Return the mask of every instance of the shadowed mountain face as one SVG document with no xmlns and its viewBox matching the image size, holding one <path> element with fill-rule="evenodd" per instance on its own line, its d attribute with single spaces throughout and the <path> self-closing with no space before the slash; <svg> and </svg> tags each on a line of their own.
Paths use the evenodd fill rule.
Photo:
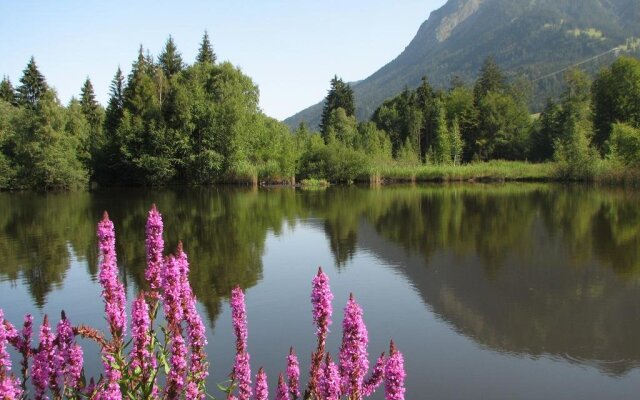
<svg viewBox="0 0 640 400">
<path fill-rule="evenodd" d="M 601 54 L 621 45 L 631 44 L 624 49 L 634 55 L 640 54 L 637 38 L 640 34 L 640 2 L 632 0 L 450 0 L 441 8 L 431 13 L 429 19 L 422 24 L 414 38 L 398 57 L 367 78 L 352 85 L 356 102 L 356 113 L 359 119 L 367 119 L 384 100 L 397 94 L 406 87 L 413 88 L 419 85 L 421 77 L 426 75 L 435 87 L 447 87 L 452 77 L 457 76 L 470 83 L 474 80 L 485 58 L 491 54 L 510 77 L 523 76 L 532 81 L 533 92 L 532 107 L 536 111 L 549 96 L 556 96 L 561 89 L 562 73 L 543 79 L 537 79 L 558 70 Z M 315 128 L 319 125 L 322 108 L 321 102 L 285 120 L 289 126 L 295 127 L 303 120 Z M 613 61 L 619 52 L 613 51 L 580 66 L 592 74 Z"/>
</svg>

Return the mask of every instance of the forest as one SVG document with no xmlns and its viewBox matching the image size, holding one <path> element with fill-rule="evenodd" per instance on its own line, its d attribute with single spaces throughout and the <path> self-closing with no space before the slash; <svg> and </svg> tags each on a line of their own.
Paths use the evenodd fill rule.
<svg viewBox="0 0 640 400">
<path fill-rule="evenodd" d="M 558 99 L 549 99 L 542 113 L 532 115 L 527 107 L 532 85 L 525 79 L 507 79 L 492 57 L 487 58 L 473 85 L 454 77 L 447 89 L 434 89 L 426 76 L 415 90 L 408 88 L 382 104 L 368 121 L 356 121 L 354 96 L 350 86 L 335 75 L 325 99 L 320 132 L 313 132 L 303 123 L 293 132 L 285 125 L 260 111 L 258 86 L 230 62 L 219 62 L 205 31 L 195 62 L 186 64 L 171 35 L 157 58 L 141 46 L 127 78 L 118 67 L 111 84 L 110 95 L 106 109 L 97 100 L 89 78 L 65 107 L 31 57 L 16 87 L 6 75 L 0 84 L 0 190 L 62 190 L 110 186 L 210 185 L 220 183 L 267 184 L 291 184 L 304 179 L 340 182 L 405 179 L 437 180 L 502 177 L 510 170 L 509 179 L 573 180 L 624 179 L 640 165 L 640 60 L 620 56 L 610 67 L 602 69 L 593 81 L 580 70 L 569 70 L 564 77 L 564 91 Z"/>
</svg>

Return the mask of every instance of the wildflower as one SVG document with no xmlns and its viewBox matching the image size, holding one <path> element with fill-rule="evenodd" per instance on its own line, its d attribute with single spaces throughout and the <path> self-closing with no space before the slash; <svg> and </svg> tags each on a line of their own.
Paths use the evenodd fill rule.
<svg viewBox="0 0 640 400">
<path fill-rule="evenodd" d="M 333 296 L 329 286 L 329 278 L 320 267 L 317 274 L 312 281 L 312 287 L 311 300 L 313 308 L 313 320 L 316 326 L 317 343 L 317 347 L 312 356 L 309 385 L 308 383 L 308 391 L 312 393 L 316 392 L 320 371 L 320 366 L 324 357 L 327 333 L 331 324 L 332 308 L 331 304 Z"/>
<path fill-rule="evenodd" d="M 330 354 L 327 354 L 324 365 L 321 372 L 319 380 L 319 389 L 322 399 L 329 400 L 339 400 L 341 391 L 340 384 L 340 374 L 337 365 L 332 360 Z"/>
<path fill-rule="evenodd" d="M 300 397 L 299 384 L 299 379 L 300 375 L 299 364 L 297 357 L 292 346 L 291 346 L 289 355 L 287 357 L 287 371 L 288 385 L 289 391 L 292 397 L 296 399 Z"/>
<path fill-rule="evenodd" d="M 108 215 L 105 211 L 102 221 L 99 222 L 97 234 L 99 243 L 99 248 L 102 259 L 100 267 L 99 280 L 103 288 L 102 294 L 105 304 L 105 310 L 112 335 L 119 340 L 124 337 L 126 326 L 126 316 L 125 309 L 126 301 L 124 288 L 118 277 L 118 273 L 115 246 L 115 236 L 113 223 L 109 219 Z"/>
<path fill-rule="evenodd" d="M 241 288 L 238 286 L 232 290 L 230 303 L 232 311 L 232 320 L 234 332 L 236 336 L 236 351 L 239 353 L 245 352 L 247 347 L 248 330 L 247 325 L 247 320 L 244 294 Z"/>
<path fill-rule="evenodd" d="M 368 397 L 372 395 L 380 385 L 384 378 L 384 370 L 386 362 L 384 353 L 378 358 L 372 373 L 370 377 L 364 382 L 362 392 L 363 397 Z"/>
<path fill-rule="evenodd" d="M 83 362 L 83 352 L 81 347 L 75 341 L 75 337 L 71 325 L 63 310 L 61 319 L 56 327 L 57 339 L 57 345 L 55 357 L 55 370 L 56 380 L 58 387 L 65 387 L 71 389 L 77 389 L 79 386 L 82 372 Z"/>
<path fill-rule="evenodd" d="M 0 398 L 13 400 L 21 398 L 22 394 L 22 389 L 20 386 L 20 381 L 11 374 L 11 360 L 7 350 L 7 345 L 9 341 L 9 335 L 13 336 L 11 331 L 9 333 L 5 323 L 3 310 L 0 309 Z"/>
<path fill-rule="evenodd" d="M 349 394 L 356 397 L 362 387 L 363 379 L 369 367 L 367 348 L 368 340 L 368 333 L 364 322 L 362 309 L 357 303 L 351 294 L 344 311 L 343 328 L 343 337 L 339 355 L 342 390 L 343 394 Z"/>
<path fill-rule="evenodd" d="M 54 364 L 55 354 L 54 343 L 54 336 L 51 331 L 47 316 L 45 315 L 43 323 L 40 328 L 40 343 L 39 348 L 34 358 L 32 373 L 32 379 L 35 389 L 35 395 L 36 399 L 42 399 L 46 398 L 45 393 L 49 387 L 53 377 L 54 371 Z"/>
<path fill-rule="evenodd" d="M 164 292 L 163 301 L 165 317 L 169 326 L 175 326 L 179 325 L 183 317 L 182 296 L 183 298 L 182 289 L 180 267 L 179 263 L 174 256 L 170 256 L 165 259 L 165 264 L 163 280 Z"/>
<path fill-rule="evenodd" d="M 404 368 L 404 362 L 402 353 L 397 350 L 393 341 L 390 342 L 390 355 L 386 363 L 384 372 L 385 384 L 385 400 L 404 400 L 404 395 L 405 391 L 404 382 L 406 376 Z"/>
<path fill-rule="evenodd" d="M 149 211 L 146 226 L 146 250 L 147 268 L 145 272 L 145 278 L 149 283 L 151 290 L 151 295 L 153 299 L 159 296 L 159 291 L 162 287 L 162 279 L 163 257 L 164 246 L 163 235 L 163 223 L 161 214 L 158 211 L 154 203 Z"/>
<path fill-rule="evenodd" d="M 190 399 L 205 397 L 204 385 L 204 381 L 208 375 L 208 366 L 205 348 L 207 344 L 204 325 L 201 318 L 196 309 L 196 299 L 194 295 L 188 279 L 189 267 L 187 257 L 182 248 L 181 242 L 178 246 L 177 257 L 181 274 L 183 308 L 184 318 L 187 324 L 188 342 L 188 346 L 191 350 L 189 359 L 187 393 Z"/>
<path fill-rule="evenodd" d="M 167 379 L 167 385 L 166 390 L 169 399 L 175 399 L 179 397 L 185 385 L 185 377 L 187 365 L 186 362 L 187 350 L 181 329 L 179 327 L 170 327 L 170 339 L 171 343 L 170 348 L 171 355 L 170 362 L 170 370 Z"/>
<path fill-rule="evenodd" d="M 148 384 L 151 377 L 151 373 L 157 366 L 156 360 L 149 348 L 151 344 L 151 338 L 150 334 L 151 324 L 149 314 L 149 308 L 144 296 L 144 292 L 140 292 L 137 298 L 133 301 L 131 314 L 132 322 L 131 334 L 133 346 L 131 352 L 131 369 L 134 373 L 138 368 L 142 375 L 143 384 Z"/>
<path fill-rule="evenodd" d="M 283 377 L 282 372 L 279 376 L 278 384 L 277 389 L 275 400 L 290 400 L 288 389 Z"/>
<path fill-rule="evenodd" d="M 267 377 L 262 367 L 261 367 L 258 372 L 256 376 L 255 391 L 255 400 L 268 400 L 268 394 L 269 396 L 268 390 Z"/>
</svg>

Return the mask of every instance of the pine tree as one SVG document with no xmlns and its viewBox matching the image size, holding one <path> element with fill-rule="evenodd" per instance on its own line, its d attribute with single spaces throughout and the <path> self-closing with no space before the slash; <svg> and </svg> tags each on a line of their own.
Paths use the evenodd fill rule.
<svg viewBox="0 0 640 400">
<path fill-rule="evenodd" d="M 178 51 L 172 36 L 169 36 L 166 42 L 165 47 L 158 59 L 159 65 L 166 77 L 170 78 L 170 77 L 179 72 L 184 68 L 184 64 L 181 55 Z"/>
<path fill-rule="evenodd" d="M 198 54 L 196 60 L 199 63 L 207 63 L 214 64 L 216 61 L 216 55 L 213 50 L 212 46 L 209 39 L 208 32 L 205 30 Z"/>
<path fill-rule="evenodd" d="M 474 98 L 476 105 L 490 92 L 501 92 L 505 89 L 506 81 L 504 75 L 493 57 L 489 56 L 485 60 L 477 80 L 474 87 Z"/>
<path fill-rule="evenodd" d="M 33 56 L 32 56 L 26 68 L 24 69 L 22 78 L 20 79 L 21 85 L 17 88 L 19 103 L 26 106 L 35 106 L 43 95 L 48 89 L 45 79 L 38 69 Z"/>
<path fill-rule="evenodd" d="M 100 126 L 102 122 L 102 110 L 100 104 L 96 100 L 94 90 L 90 80 L 88 76 L 81 90 L 81 94 L 80 103 L 82 111 L 90 126 L 94 129 Z"/>
<path fill-rule="evenodd" d="M 16 105 L 16 94 L 12 84 L 9 78 L 5 76 L 0 83 L 0 100 L 3 100 L 12 105 Z"/>
<path fill-rule="evenodd" d="M 436 100 L 434 111 L 434 133 L 433 144 L 431 148 L 433 152 L 435 162 L 441 164 L 451 163 L 451 152 L 450 134 L 447 128 L 445 110 L 440 100 Z"/>
<path fill-rule="evenodd" d="M 124 76 L 119 66 L 110 87 L 110 97 L 106 111 L 105 126 L 106 130 L 110 135 L 114 134 L 122 118 L 124 106 Z"/>
<path fill-rule="evenodd" d="M 321 130 L 323 134 L 327 134 L 328 125 L 332 112 L 338 108 L 342 108 L 345 110 L 346 116 L 353 116 L 355 113 L 355 105 L 353 92 L 349 85 L 345 83 L 336 75 L 331 81 L 331 87 L 326 98 L 325 99 L 321 123 Z"/>
<path fill-rule="evenodd" d="M 455 117 L 449 130 L 449 139 L 451 150 L 451 158 L 454 164 L 455 165 L 459 165 L 461 162 L 464 144 L 461 134 L 459 123 L 457 118 Z"/>
</svg>

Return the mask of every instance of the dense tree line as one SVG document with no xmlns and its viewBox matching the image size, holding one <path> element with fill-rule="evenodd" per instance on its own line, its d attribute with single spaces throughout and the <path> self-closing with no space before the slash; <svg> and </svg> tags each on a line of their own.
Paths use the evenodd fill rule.
<svg viewBox="0 0 640 400">
<path fill-rule="evenodd" d="M 454 77 L 448 90 L 434 90 L 425 76 L 417 90 L 406 89 L 396 96 L 384 102 L 374 113 L 371 122 L 357 123 L 353 116 L 353 94 L 347 85 L 335 77 L 325 102 L 321 132 L 322 140 L 312 138 L 302 157 L 303 174 L 339 180 L 344 177 L 331 173 L 330 166 L 342 163 L 355 167 L 362 163 L 375 166 L 386 162 L 415 164 L 456 164 L 497 159 L 506 160 L 557 161 L 565 178 L 585 178 L 591 175 L 597 160 L 604 158 L 625 164 L 640 163 L 640 60 L 622 56 L 609 68 L 603 69 L 592 84 L 586 74 L 579 70 L 569 70 L 564 77 L 564 91 L 558 100 L 550 100 L 541 115 L 531 115 L 527 107 L 531 84 L 525 80 L 508 81 L 493 59 L 488 57 L 473 85 L 466 85 L 461 79 Z M 358 174 L 347 172 L 351 180 Z M 297 132 L 308 132 L 304 126 Z"/>
<path fill-rule="evenodd" d="M 558 100 L 549 100 L 542 114 L 531 116 L 527 107 L 530 85 L 526 80 L 508 81 L 492 57 L 486 60 L 473 86 L 454 77 L 448 90 L 434 90 L 425 76 L 416 90 L 407 89 L 380 105 L 370 121 L 358 122 L 354 115 L 355 107 L 352 89 L 337 76 L 333 78 L 325 101 L 320 132 L 311 132 L 303 122 L 292 135 L 285 125 L 264 115 L 258 107 L 258 89 L 252 80 L 228 62 L 218 63 L 206 32 L 194 64 L 186 65 L 171 36 L 158 57 L 153 57 L 141 46 L 127 78 L 118 67 L 112 82 L 106 110 L 96 100 L 91 81 L 87 78 L 78 97 L 64 107 L 31 58 L 16 89 L 6 76 L 0 84 L 0 188 L 68 189 L 87 186 L 90 181 L 103 185 L 160 185 L 177 184 L 204 185 L 222 182 L 290 182 L 298 178 L 314 178 L 340 182 L 373 175 L 388 165 L 457 164 L 497 159 L 506 160 L 557 161 L 566 178 L 583 178 L 591 175 L 597 160 L 606 159 L 625 165 L 640 163 L 640 60 L 621 56 L 611 67 L 601 71 L 592 84 L 583 72 L 574 69 L 565 74 L 564 92 Z"/>
<path fill-rule="evenodd" d="M 64 107 L 31 58 L 16 89 L 6 76 L 0 85 L 0 188 L 25 188 L 66 189 L 86 186 L 89 180 L 104 185 L 137 185 L 204 184 L 229 181 L 240 182 L 258 180 L 287 181 L 295 177 L 295 139 L 284 125 L 264 115 L 258 107 L 258 89 L 252 80 L 228 62 L 218 63 L 209 38 L 205 32 L 195 64 L 186 65 L 172 37 L 168 38 L 160 56 L 154 57 L 141 46 L 128 78 L 118 68 L 111 85 L 110 96 L 106 110 L 96 101 L 91 81 L 87 79 L 81 90 L 79 99 L 73 99 Z"/>
</svg>

